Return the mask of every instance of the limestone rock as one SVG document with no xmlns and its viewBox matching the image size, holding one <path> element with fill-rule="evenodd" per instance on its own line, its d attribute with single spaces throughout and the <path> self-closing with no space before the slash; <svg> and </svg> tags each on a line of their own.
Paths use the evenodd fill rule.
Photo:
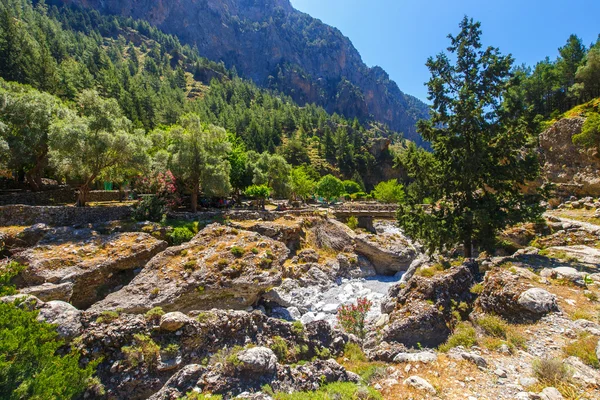
<svg viewBox="0 0 600 400">
<path fill-rule="evenodd" d="M 57 325 L 57 330 L 60 337 L 67 339 L 71 339 L 80 335 L 84 329 L 81 320 L 81 311 L 77 309 L 68 303 L 61 301 L 50 301 L 43 304 L 39 309 L 38 320 Z"/>
<path fill-rule="evenodd" d="M 543 315 L 558 309 L 556 300 L 556 296 L 543 289 L 537 288 L 531 288 L 522 293 L 521 294 L 518 299 L 518 304 L 528 311 L 536 315 Z"/>
<path fill-rule="evenodd" d="M 197 364 L 191 364 L 184 367 L 171 377 L 159 391 L 151 396 L 148 400 L 168 400 L 180 398 L 193 389 L 201 375 L 206 372 L 206 368 Z"/>
<path fill-rule="evenodd" d="M 69 302 L 72 296 L 74 284 L 71 282 L 66 282 L 55 284 L 47 282 L 41 285 L 22 288 L 19 293 L 34 295 L 43 301 L 59 300 L 65 302 Z"/>
<path fill-rule="evenodd" d="M 163 315 L 160 320 L 160 329 L 166 331 L 175 331 L 179 329 L 191 320 L 191 319 L 184 314 L 180 312 L 170 312 Z"/>
<path fill-rule="evenodd" d="M 411 376 L 405 380 L 404 379 L 404 384 L 415 388 L 422 391 L 425 391 L 431 394 L 436 394 L 436 390 L 435 389 L 428 381 L 421 377 L 414 375 L 415 376 Z"/>
<path fill-rule="evenodd" d="M 101 299 L 113 288 L 130 279 L 134 269 L 141 267 L 152 257 L 167 247 L 167 243 L 144 233 L 118 233 L 110 235 L 102 235 L 90 229 L 58 228 L 43 237 L 35 247 L 16 254 L 13 258 L 18 262 L 28 266 L 15 278 L 19 288 L 50 283 L 57 285 L 69 282 L 73 284 L 70 302 L 76 307 L 82 309 Z M 55 294 L 57 298 L 64 298 L 62 291 L 45 291 L 47 299 L 56 299 L 50 295 Z"/>
<path fill-rule="evenodd" d="M 129 284 L 119 291 L 111 294 L 104 300 L 94 305 L 92 309 L 97 311 L 121 308 L 128 312 L 141 313 L 159 305 L 166 311 L 178 311 L 185 312 L 215 308 L 245 309 L 256 302 L 258 298 L 264 291 L 281 284 L 281 265 L 287 257 L 289 251 L 284 244 L 265 237 L 257 233 L 211 224 L 200 232 L 189 242 L 180 246 L 170 248 L 153 258 L 140 273 Z"/>
<path fill-rule="evenodd" d="M 397 363 L 404 363 L 408 362 L 413 363 L 419 362 L 422 363 L 431 363 L 437 360 L 437 354 L 433 352 L 425 351 L 427 352 L 423 352 L 411 353 L 403 352 L 398 354 L 394 357 L 393 361 Z"/>
<path fill-rule="evenodd" d="M 241 369 L 258 374 L 270 374 L 276 371 L 277 363 L 277 358 L 275 354 L 271 349 L 264 347 L 255 347 L 242 351 L 237 354 L 237 358 L 241 364 Z"/>
<path fill-rule="evenodd" d="M 563 400 L 564 398 L 562 395 L 556 388 L 552 387 L 545 387 L 539 395 L 540 400 Z"/>
</svg>

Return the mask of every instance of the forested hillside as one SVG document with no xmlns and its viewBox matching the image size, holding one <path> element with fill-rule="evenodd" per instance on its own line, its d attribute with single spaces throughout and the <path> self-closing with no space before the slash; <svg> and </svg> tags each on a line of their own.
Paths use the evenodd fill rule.
<svg viewBox="0 0 600 400">
<path fill-rule="evenodd" d="M 303 166 L 304 171 L 314 179 L 329 173 L 370 186 L 382 179 L 382 163 L 390 167 L 393 162 L 385 139 L 382 145 L 377 137 L 399 138 L 396 134 L 377 124 L 364 125 L 336 114 L 330 115 L 323 108 L 313 105 L 298 107 L 290 97 L 260 89 L 250 81 L 243 80 L 223 66 L 200 57 L 197 51 L 180 43 L 176 37 L 163 33 L 146 22 L 112 16 L 104 16 L 93 10 L 51 6 L 40 3 L 34 6 L 29 0 L 3 0 L 0 4 L 0 75 L 3 79 L 32 86 L 30 88 L 12 84 L 1 84 L 3 96 L 2 135 L 6 156 L 2 160 L 5 168 L 16 172 L 36 189 L 43 176 L 61 176 L 58 163 L 48 163 L 49 133 L 57 120 L 66 121 L 65 112 L 79 112 L 79 117 L 92 117 L 81 110 L 90 99 L 107 105 L 105 117 L 126 119 L 120 127 L 110 126 L 108 132 L 123 130 L 130 134 L 141 130 L 144 139 L 153 142 L 148 151 L 151 158 L 172 145 L 172 138 L 165 139 L 165 132 L 176 130 L 173 126 L 180 126 L 183 117 L 192 113 L 205 125 L 210 124 L 224 128 L 229 133 L 228 140 L 233 149 L 229 157 L 241 157 L 245 160 L 248 152 L 277 154 L 289 168 Z M 234 188 L 241 190 L 253 183 L 252 170 L 241 173 L 234 167 L 247 168 L 231 159 L 233 166 L 231 180 Z M 35 128 L 27 124 L 26 120 L 39 118 Z M 42 113 L 39 108 L 40 98 L 47 107 Z"/>
<path fill-rule="evenodd" d="M 52 0 L 56 4 L 74 4 L 95 9 L 104 14 L 136 18 L 147 21 L 166 32 L 177 36 L 184 43 L 197 47 L 201 55 L 213 60 L 222 60 L 228 68 L 235 68 L 242 77 L 251 79 L 261 87 L 276 89 L 290 96 L 300 105 L 315 103 L 323 107 L 330 113 L 335 112 L 348 118 L 358 117 L 361 122 L 374 119 L 405 135 L 410 140 L 423 143 L 416 129 L 416 121 L 427 116 L 427 106 L 419 100 L 404 93 L 382 68 L 366 66 L 351 42 L 339 30 L 293 8 L 288 0 L 249 1 L 245 0 L 206 0 L 200 1 L 178 0 L 116 0 L 102 1 Z"/>
</svg>

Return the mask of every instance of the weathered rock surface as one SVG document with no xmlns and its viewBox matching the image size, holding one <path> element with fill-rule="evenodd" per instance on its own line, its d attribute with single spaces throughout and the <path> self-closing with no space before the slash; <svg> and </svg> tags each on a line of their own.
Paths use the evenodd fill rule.
<svg viewBox="0 0 600 400">
<path fill-rule="evenodd" d="M 14 260 L 27 266 L 15 280 L 19 288 L 41 285 L 47 283 L 58 285 L 72 283 L 71 303 L 78 308 L 86 308 L 103 297 L 116 286 L 128 281 L 133 274 L 133 270 L 142 266 L 152 257 L 167 247 L 165 242 L 143 233 L 123 233 L 108 235 L 102 235 L 90 229 L 57 228 L 44 236 L 35 247 L 18 253 L 13 256 Z M 55 295 L 57 299 L 65 299 L 65 293 L 54 286 L 53 290 L 34 290 L 50 300 Z M 66 285 L 59 288 L 69 287 Z"/>
<path fill-rule="evenodd" d="M 231 221 L 230 225 L 234 227 L 259 233 L 262 235 L 284 243 L 291 250 L 295 250 L 299 248 L 301 240 L 305 235 L 303 228 L 304 220 L 301 218 L 284 217 L 271 221 L 261 221 L 255 220 L 235 221 Z"/>
<path fill-rule="evenodd" d="M 92 307 L 96 311 L 120 308 L 128 312 L 139 313 L 160 305 L 165 311 L 179 311 L 204 310 L 214 308 L 244 309 L 255 303 L 263 292 L 281 283 L 281 265 L 290 251 L 283 244 L 256 233 L 213 224 L 200 231 L 190 242 L 183 245 L 170 248 L 153 258 L 137 276 L 126 286 Z"/>
<path fill-rule="evenodd" d="M 369 234 L 358 235 L 355 239 L 355 251 L 360 254 L 368 258 L 373 265 L 378 274 L 384 275 L 407 270 L 418 255 L 417 251 L 407 238 L 398 233 L 388 233 L 386 232 L 375 235 Z"/>
<path fill-rule="evenodd" d="M 419 276 L 414 276 L 405 284 L 399 284 L 389 289 L 387 302 L 382 303 L 382 312 L 390 314 L 389 323 L 382 328 L 380 334 L 371 333 L 368 337 L 366 347 L 375 348 L 381 340 L 390 343 L 396 342 L 409 347 L 415 347 L 419 344 L 428 347 L 434 347 L 444 342 L 450 334 L 447 322 L 451 319 L 452 305 L 463 302 L 468 305 L 473 301 L 473 295 L 469 290 L 475 282 L 478 268 L 476 263 L 468 263 L 451 269 L 431 278 L 426 278 Z"/>
<path fill-rule="evenodd" d="M 542 174 L 545 179 L 556 184 L 559 191 L 565 194 L 580 196 L 600 196 L 600 160 L 593 149 L 584 149 L 573 144 L 572 137 L 581 132 L 585 119 L 580 117 L 561 119 L 541 134 L 539 139 L 542 158 Z"/>
<path fill-rule="evenodd" d="M 68 302 L 70 301 L 73 294 L 73 290 L 74 286 L 73 282 L 65 282 L 56 284 L 47 282 L 41 285 L 21 288 L 20 293 L 33 295 L 44 301 L 58 300 Z"/>
<path fill-rule="evenodd" d="M 50 301 L 41 305 L 39 308 L 38 320 L 57 325 L 57 330 L 60 336 L 65 339 L 72 339 L 80 335 L 84 329 L 81 320 L 81 311 L 77 309 L 70 304 L 62 301 Z"/>
<path fill-rule="evenodd" d="M 237 354 L 237 359 L 240 363 L 239 369 L 261 375 L 262 374 L 271 374 L 276 371 L 277 365 L 277 357 L 273 351 L 269 348 L 263 347 L 254 347 L 242 351 Z"/>
<path fill-rule="evenodd" d="M 428 381 L 421 377 L 414 375 L 416 376 L 411 376 L 405 380 L 404 379 L 404 384 L 415 388 L 416 389 L 427 392 L 431 394 L 436 394 L 436 390 L 435 389 Z"/>
<path fill-rule="evenodd" d="M 552 311 L 558 311 L 558 307 L 555 296 L 542 289 L 534 287 L 528 279 L 504 269 L 496 268 L 486 274 L 484 282 L 483 290 L 476 302 L 476 306 L 484 312 L 498 315 L 514 322 L 532 320 L 536 320 Z"/>
<path fill-rule="evenodd" d="M 192 320 L 188 316 L 180 312 L 171 312 L 163 315 L 160 319 L 160 329 L 166 331 L 176 331 L 182 327 L 187 323 L 188 323 Z"/>
</svg>

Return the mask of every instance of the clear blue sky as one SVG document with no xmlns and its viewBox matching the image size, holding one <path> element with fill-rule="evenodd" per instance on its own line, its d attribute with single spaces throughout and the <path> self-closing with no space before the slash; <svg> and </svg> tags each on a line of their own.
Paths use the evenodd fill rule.
<svg viewBox="0 0 600 400">
<path fill-rule="evenodd" d="M 511 52 L 517 64 L 533 65 L 547 56 L 556 59 L 558 47 L 564 44 L 571 33 L 575 33 L 588 45 L 600 35 L 600 0 L 502 0 L 498 1 L 474 0 L 291 0 L 294 7 L 337 28 L 351 40 L 362 56 L 364 62 L 370 66 L 379 65 L 387 71 L 403 91 L 426 101 L 427 93 L 424 83 L 429 79 L 429 73 L 425 65 L 427 58 L 445 49 L 449 43 L 446 37 L 448 33 L 457 33 L 459 22 L 465 14 L 481 22 L 483 33 L 482 39 L 484 46 L 492 45 L 499 48 L 505 54 Z"/>
</svg>

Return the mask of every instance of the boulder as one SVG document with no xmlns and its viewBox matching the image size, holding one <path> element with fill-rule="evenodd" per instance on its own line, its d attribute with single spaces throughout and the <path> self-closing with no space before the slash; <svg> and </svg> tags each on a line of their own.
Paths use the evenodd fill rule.
<svg viewBox="0 0 600 400">
<path fill-rule="evenodd" d="M 482 291 L 476 302 L 476 307 L 480 310 L 487 313 L 499 315 L 510 321 L 517 322 L 535 321 L 552 311 L 558 311 L 558 307 L 554 296 L 543 289 L 535 288 L 528 279 L 501 268 L 496 268 L 486 274 Z"/>
<path fill-rule="evenodd" d="M 81 311 L 78 310 L 70 304 L 62 301 L 50 301 L 43 304 L 39 309 L 39 313 L 37 317 L 38 321 L 44 321 L 51 324 L 56 324 L 56 326 L 59 336 L 65 339 L 72 339 L 78 336 L 82 333 L 83 329 L 81 318 Z"/>
<path fill-rule="evenodd" d="M 144 233 L 120 233 L 109 235 L 103 235 L 89 229 L 57 228 L 44 236 L 35 247 L 14 255 L 14 260 L 27 266 L 14 280 L 19 288 L 42 285 L 47 282 L 56 285 L 68 283 L 72 284 L 72 294 L 69 301 L 77 308 L 84 309 L 105 296 L 112 289 L 129 281 L 133 275 L 133 270 L 142 266 L 155 255 L 167 247 L 167 243 Z M 41 290 L 47 299 L 65 299 L 64 291 L 69 285 L 58 287 L 54 286 L 52 290 Z"/>
<path fill-rule="evenodd" d="M 408 386 L 410 386 L 418 390 L 430 393 L 430 394 L 435 395 L 436 391 L 435 389 L 428 381 L 421 377 L 414 375 L 406 379 L 403 383 Z"/>
<path fill-rule="evenodd" d="M 540 400 L 563 400 L 564 398 L 562 395 L 556 388 L 552 387 L 546 387 L 538 395 Z"/>
<path fill-rule="evenodd" d="M 206 367 L 196 364 L 191 364 L 185 366 L 171 377 L 158 392 L 152 395 L 148 400 L 165 400 L 178 399 L 183 397 L 195 387 L 198 380 L 206 371 Z"/>
<path fill-rule="evenodd" d="M 342 251 L 353 246 L 353 241 L 356 236 L 355 232 L 346 225 L 334 219 L 326 219 L 317 223 L 310 230 L 316 245 L 321 248 L 332 249 L 338 251 Z"/>
<path fill-rule="evenodd" d="M 160 320 L 160 329 L 166 331 L 176 331 L 182 327 L 187 323 L 192 320 L 184 314 L 180 312 L 170 312 L 163 315 Z"/>
<path fill-rule="evenodd" d="M 96 311 L 120 309 L 133 313 L 141 313 L 159 305 L 166 311 L 178 311 L 185 312 L 215 308 L 230 309 L 245 309 L 256 302 L 261 294 L 281 283 L 281 268 L 290 251 L 283 244 L 254 232 L 213 224 L 208 226 L 196 235 L 191 241 L 180 246 L 172 247 L 153 258 L 137 276 L 124 288 L 107 296 L 104 300 L 95 304 L 91 309 Z"/>
<path fill-rule="evenodd" d="M 34 295 L 42 301 L 61 300 L 59 301 L 69 302 L 72 296 L 74 286 L 73 282 L 66 282 L 55 284 L 47 282 L 41 285 L 22 288 L 19 293 Z"/>
<path fill-rule="evenodd" d="M 399 233 L 394 233 L 384 232 L 376 235 L 370 234 L 364 234 L 356 236 L 355 241 L 355 251 L 368 259 L 376 270 L 378 274 L 386 275 L 390 275 L 400 271 L 406 271 L 417 257 L 419 254 L 412 244 L 406 237 Z"/>
<path fill-rule="evenodd" d="M 273 221 L 260 221 L 255 219 L 240 221 L 230 221 L 230 226 L 240 229 L 256 232 L 264 236 L 283 243 L 291 250 L 295 250 L 299 248 L 302 239 L 304 238 L 305 234 L 303 227 L 304 220 L 300 218 L 296 219 L 279 218 Z"/>
<path fill-rule="evenodd" d="M 545 278 L 560 279 L 566 280 L 577 284 L 582 286 L 585 285 L 584 279 L 587 274 L 580 272 L 574 268 L 570 267 L 557 267 L 555 268 L 545 268 L 540 271 L 540 276 Z"/>
<path fill-rule="evenodd" d="M 249 371 L 258 374 L 271 374 L 275 372 L 277 367 L 277 357 L 273 351 L 266 347 L 253 347 L 238 353 L 237 358 L 240 363 L 240 368 L 245 371 Z"/>
<path fill-rule="evenodd" d="M 393 361 L 397 363 L 408 363 L 406 362 L 414 363 L 418 362 L 423 363 L 431 363 L 437 360 L 437 354 L 433 352 L 427 351 L 411 353 L 406 352 L 402 352 L 398 354 L 394 357 Z"/>
</svg>

